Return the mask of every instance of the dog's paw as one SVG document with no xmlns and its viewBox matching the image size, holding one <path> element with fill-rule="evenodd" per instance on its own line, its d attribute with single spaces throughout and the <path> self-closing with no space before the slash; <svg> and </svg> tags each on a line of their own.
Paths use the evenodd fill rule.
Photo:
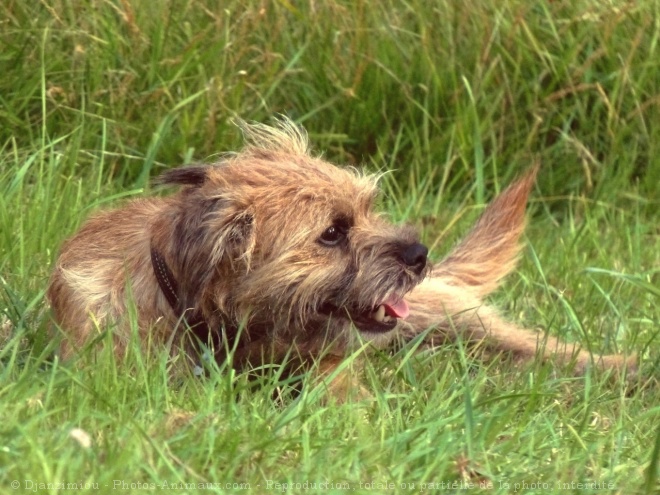
<svg viewBox="0 0 660 495">
<path fill-rule="evenodd" d="M 638 376 L 639 370 L 639 363 L 637 354 L 628 355 L 615 354 L 611 355 L 595 356 L 578 360 L 574 370 L 576 375 L 580 376 L 585 374 L 588 368 L 593 368 L 605 372 L 612 372 L 619 378 L 624 379 L 629 382 L 633 380 Z"/>
</svg>

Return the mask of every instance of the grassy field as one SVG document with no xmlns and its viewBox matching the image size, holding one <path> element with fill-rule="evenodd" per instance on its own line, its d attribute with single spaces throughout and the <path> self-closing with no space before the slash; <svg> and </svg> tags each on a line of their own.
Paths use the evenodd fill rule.
<svg viewBox="0 0 660 495">
<path fill-rule="evenodd" d="M 660 3 L 588 0 L 545 2 L 487 0 L 461 2 L 164 0 L 7 0 L 0 3 L 0 493 L 152 493 L 536 493 L 658 493 L 660 489 L 660 336 Z M 281 112 L 306 126 L 317 149 L 330 160 L 384 172 L 382 206 L 394 219 L 418 225 L 435 259 L 441 258 L 497 192 L 536 161 L 543 167 L 530 205 L 525 254 L 519 269 L 491 299 L 516 321 L 583 344 L 596 353 L 638 353 L 643 372 L 629 383 L 591 372 L 582 378 L 540 362 L 517 364 L 506 356 L 483 362 L 459 342 L 428 354 L 370 355 L 364 380 L 376 395 L 372 402 L 325 406 L 323 389 L 310 386 L 294 398 L 274 372 L 257 388 L 244 377 L 219 368 L 206 379 L 168 380 L 166 355 L 132 349 L 121 363 L 105 352 L 87 354 L 76 363 L 58 363 L 43 329 L 48 318 L 43 293 L 60 245 L 92 211 L 150 191 L 150 178 L 167 168 L 196 160 L 206 161 L 241 144 L 230 118 L 264 121 Z M 272 400 L 275 390 L 283 390 L 283 400 Z"/>
</svg>

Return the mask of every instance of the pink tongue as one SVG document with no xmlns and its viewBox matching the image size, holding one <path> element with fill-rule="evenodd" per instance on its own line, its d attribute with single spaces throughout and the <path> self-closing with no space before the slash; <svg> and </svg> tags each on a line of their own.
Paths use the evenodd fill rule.
<svg viewBox="0 0 660 495">
<path fill-rule="evenodd" d="M 382 303 L 385 309 L 386 314 L 392 317 L 404 319 L 409 315 L 409 307 L 407 302 L 403 299 L 397 300 L 392 298 Z"/>
</svg>

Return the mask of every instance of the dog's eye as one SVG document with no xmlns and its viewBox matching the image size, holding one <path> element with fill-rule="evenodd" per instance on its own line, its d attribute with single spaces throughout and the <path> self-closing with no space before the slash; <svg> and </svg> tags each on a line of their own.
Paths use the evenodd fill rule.
<svg viewBox="0 0 660 495">
<path fill-rule="evenodd" d="M 318 239 L 318 242 L 326 246 L 333 247 L 344 243 L 348 237 L 348 233 L 353 224 L 352 219 L 341 216 L 334 220 L 332 225 L 325 230 Z"/>
<path fill-rule="evenodd" d="M 335 246 L 341 243 L 345 240 L 346 236 L 346 229 L 341 227 L 337 225 L 333 225 L 325 230 L 321 235 L 319 239 L 319 242 L 327 246 Z"/>
</svg>

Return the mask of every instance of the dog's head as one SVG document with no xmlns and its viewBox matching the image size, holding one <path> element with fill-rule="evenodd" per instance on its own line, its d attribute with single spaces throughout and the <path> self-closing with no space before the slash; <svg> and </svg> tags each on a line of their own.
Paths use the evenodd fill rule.
<svg viewBox="0 0 660 495">
<path fill-rule="evenodd" d="M 273 128 L 261 125 L 240 124 L 248 143 L 239 154 L 228 156 L 217 165 L 174 169 L 164 174 L 159 182 L 185 186 L 179 195 L 173 197 L 168 250 L 186 307 L 196 307 L 208 315 L 219 315 L 224 322 L 271 327 L 275 333 L 292 335 L 311 332 L 325 332 L 332 338 L 354 326 L 368 337 L 390 332 L 409 311 L 404 297 L 427 273 L 427 250 L 411 227 L 393 225 L 373 210 L 378 190 L 375 178 L 352 169 L 340 168 L 309 154 L 306 133 L 286 119 Z"/>
</svg>

